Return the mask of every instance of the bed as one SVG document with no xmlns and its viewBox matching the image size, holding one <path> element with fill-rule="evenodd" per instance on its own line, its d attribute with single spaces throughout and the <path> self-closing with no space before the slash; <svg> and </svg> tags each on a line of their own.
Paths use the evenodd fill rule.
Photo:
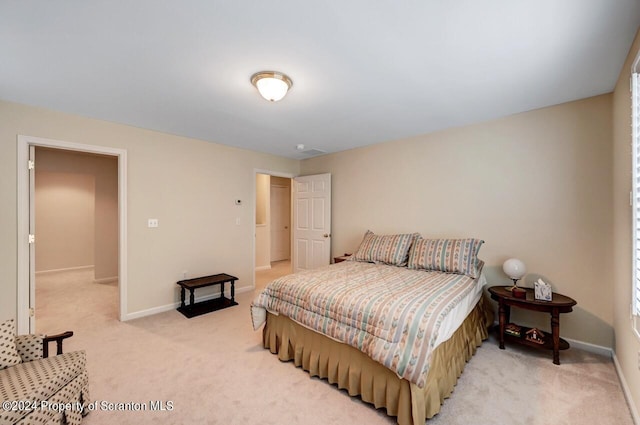
<svg viewBox="0 0 640 425">
<path fill-rule="evenodd" d="M 270 283 L 252 302 L 251 311 L 254 330 L 263 325 L 263 345 L 283 361 L 292 361 L 312 375 L 323 378 L 378 408 L 383 408 L 402 425 L 420 424 L 437 413 L 444 399 L 449 396 L 466 363 L 487 336 L 487 325 L 492 322 L 491 311 L 483 297 L 483 287 L 486 281 L 482 273 L 483 263 L 476 258 L 483 241 L 475 239 L 423 239 L 418 234 L 377 235 L 367 231 L 359 248 L 349 261 L 281 277 Z"/>
</svg>

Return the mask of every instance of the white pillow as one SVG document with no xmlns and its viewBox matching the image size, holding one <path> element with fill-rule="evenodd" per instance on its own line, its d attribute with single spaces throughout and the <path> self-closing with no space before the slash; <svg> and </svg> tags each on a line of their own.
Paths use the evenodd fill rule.
<svg viewBox="0 0 640 425">
<path fill-rule="evenodd" d="M 10 319 L 0 324 L 0 370 L 21 363 L 21 358 L 17 350 L 15 340 L 15 320 Z"/>
</svg>

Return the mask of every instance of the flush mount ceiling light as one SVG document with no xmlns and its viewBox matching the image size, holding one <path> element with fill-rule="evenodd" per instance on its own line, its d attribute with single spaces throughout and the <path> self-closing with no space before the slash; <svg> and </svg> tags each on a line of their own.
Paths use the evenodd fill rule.
<svg viewBox="0 0 640 425">
<path fill-rule="evenodd" d="M 251 78 L 251 82 L 257 89 L 263 98 L 273 102 L 281 100 L 287 93 L 293 84 L 291 79 L 286 75 L 282 73 L 273 71 L 261 71 L 254 74 Z"/>
</svg>

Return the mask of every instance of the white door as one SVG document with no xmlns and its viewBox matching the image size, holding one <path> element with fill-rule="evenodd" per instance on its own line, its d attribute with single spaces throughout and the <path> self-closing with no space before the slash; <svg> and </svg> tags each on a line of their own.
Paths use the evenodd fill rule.
<svg viewBox="0 0 640 425">
<path fill-rule="evenodd" d="M 288 260 L 290 257 L 290 236 L 291 196 L 289 188 L 285 186 L 272 185 L 270 192 L 271 243 L 270 261 L 275 261 Z"/>
<path fill-rule="evenodd" d="M 293 182 L 294 215 L 293 272 L 302 270 L 311 269 L 330 264 L 331 218 L 331 174 L 322 174 L 318 175 L 296 177 Z"/>
<path fill-rule="evenodd" d="M 35 277 L 35 199 L 35 146 L 30 144 L 29 149 L 29 333 L 35 333 L 35 309 L 36 305 L 35 300 L 35 288 L 36 284 Z"/>
</svg>

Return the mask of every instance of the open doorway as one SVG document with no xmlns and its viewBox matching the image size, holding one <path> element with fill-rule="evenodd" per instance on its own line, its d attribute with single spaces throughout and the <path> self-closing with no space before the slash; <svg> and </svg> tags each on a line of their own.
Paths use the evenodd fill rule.
<svg viewBox="0 0 640 425">
<path fill-rule="evenodd" d="M 263 173 L 256 173 L 255 248 L 255 281 L 256 289 L 260 289 L 275 278 L 291 273 L 291 230 L 292 226 L 291 203 L 291 191 L 292 179 Z"/>
<path fill-rule="evenodd" d="M 118 316 L 118 320 L 126 320 L 130 318 L 127 310 L 127 150 L 102 146 L 82 144 L 58 140 L 30 136 L 18 135 L 17 154 L 17 203 L 18 207 L 17 222 L 18 239 L 17 296 L 17 334 L 36 333 L 35 300 L 36 292 L 35 263 L 37 231 L 35 227 L 35 148 L 40 147 L 110 156 L 117 160 L 117 197 L 118 223 L 117 236 Z M 77 301 L 73 297 L 65 301 L 68 306 L 75 306 Z M 90 326 L 92 321 L 84 320 Z"/>
<path fill-rule="evenodd" d="M 50 334 L 68 327 L 78 327 L 83 321 L 90 320 L 96 322 L 118 319 L 118 159 L 114 156 L 36 146 L 35 151 L 36 164 L 34 176 L 35 224 L 37 239 L 35 246 L 35 312 L 37 333 Z"/>
</svg>

